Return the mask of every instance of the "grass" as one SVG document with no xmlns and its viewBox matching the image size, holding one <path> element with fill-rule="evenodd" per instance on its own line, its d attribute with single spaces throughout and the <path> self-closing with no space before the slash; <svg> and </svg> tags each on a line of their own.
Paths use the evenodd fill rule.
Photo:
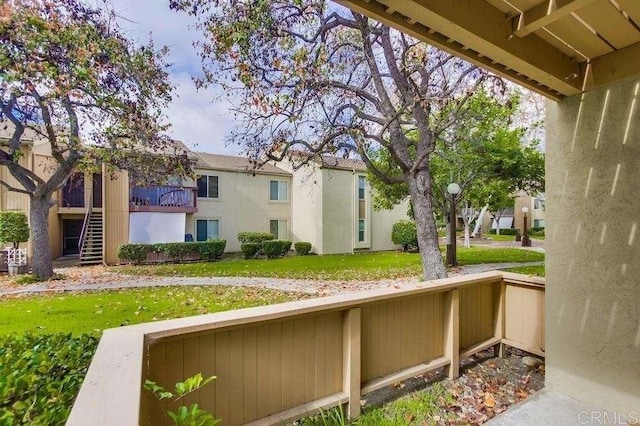
<svg viewBox="0 0 640 426">
<path fill-rule="evenodd" d="M 545 265 L 537 265 L 535 266 L 527 266 L 517 267 L 505 269 L 505 271 L 510 272 L 518 273 L 527 275 L 531 275 L 545 277 Z"/>
<path fill-rule="evenodd" d="M 281 259 L 263 260 L 226 259 L 218 262 L 204 263 L 169 264 L 141 266 L 123 266 L 114 268 L 117 272 L 134 275 L 184 276 L 198 277 L 221 276 L 293 278 L 306 279 L 341 280 L 369 280 L 421 275 L 421 256 L 416 253 L 388 252 L 316 256 L 293 256 Z M 544 261 L 544 254 L 515 248 L 459 247 L 457 252 L 459 264 L 464 265 L 487 263 L 520 262 Z"/>
<path fill-rule="evenodd" d="M 198 286 L 194 287 L 166 287 L 144 288 L 110 291 L 75 293 L 10 298 L 0 299 L 0 335 L 30 331 L 43 333 L 70 332 L 74 334 L 87 333 L 99 333 L 104 329 L 145 322 L 175 318 L 283 302 L 306 297 L 297 294 L 258 289 L 220 286 Z"/>
<path fill-rule="evenodd" d="M 442 420 L 455 420 L 455 414 L 447 411 L 439 407 L 452 405 L 455 401 L 454 397 L 441 383 L 437 383 L 427 389 L 412 393 L 380 407 L 372 407 L 364 410 L 359 417 L 351 421 L 347 419 L 341 408 L 336 408 L 322 412 L 317 415 L 300 420 L 299 424 L 306 426 L 335 426 L 350 425 L 373 426 L 420 425 L 438 425 L 438 417 Z"/>
</svg>

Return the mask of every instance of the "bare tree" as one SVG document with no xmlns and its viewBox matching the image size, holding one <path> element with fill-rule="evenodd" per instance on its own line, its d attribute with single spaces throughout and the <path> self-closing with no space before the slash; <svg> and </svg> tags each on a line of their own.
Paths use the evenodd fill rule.
<svg viewBox="0 0 640 426">
<path fill-rule="evenodd" d="M 198 84 L 220 83 L 239 100 L 235 113 L 242 123 L 230 139 L 242 146 L 247 154 L 258 161 L 289 159 L 299 166 L 315 156 L 329 154 L 360 157 L 377 178 L 389 184 L 404 183 L 408 186 L 417 228 L 424 279 L 445 278 L 446 272 L 439 249 L 431 195 L 433 189 L 429 160 L 435 149 L 437 139 L 452 126 L 459 115 L 465 113 L 468 98 L 481 86 L 488 85 L 489 75 L 476 67 L 363 16 L 323 0 L 220 1 L 213 5 L 203 0 L 173 0 L 171 6 L 198 16 L 198 27 L 205 32 L 207 41 L 199 43 L 205 74 Z M 372 161 L 382 151 L 387 152 L 388 166 Z"/>
</svg>

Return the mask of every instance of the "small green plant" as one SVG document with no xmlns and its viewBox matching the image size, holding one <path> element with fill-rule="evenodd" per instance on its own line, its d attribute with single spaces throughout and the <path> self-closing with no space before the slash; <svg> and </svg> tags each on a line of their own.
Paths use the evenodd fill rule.
<svg viewBox="0 0 640 426">
<path fill-rule="evenodd" d="M 318 414 L 304 418 L 300 422 L 301 425 L 308 426 L 346 426 L 350 424 L 341 405 L 327 410 L 321 410 Z"/>
<path fill-rule="evenodd" d="M 213 376 L 203 380 L 201 372 L 188 378 L 183 382 L 176 383 L 174 391 L 169 391 L 151 380 L 145 380 L 144 388 L 152 393 L 164 404 L 167 411 L 167 415 L 171 418 L 176 426 L 210 426 L 218 424 L 221 420 L 215 418 L 212 414 L 207 411 L 202 409 L 195 403 L 189 406 L 181 405 L 177 407 L 176 411 L 172 411 L 168 408 L 175 404 L 187 395 L 201 388 L 214 380 L 217 377 Z"/>
<path fill-rule="evenodd" d="M 245 260 L 246 259 L 251 259 L 255 258 L 259 251 L 261 247 L 259 243 L 251 242 L 249 243 L 245 243 L 241 244 L 241 250 L 244 255 Z"/>
<path fill-rule="evenodd" d="M 267 258 L 272 259 L 283 257 L 288 253 L 291 247 L 292 242 L 287 240 L 268 240 L 262 242 L 262 250 L 267 257 Z"/>
<path fill-rule="evenodd" d="M 12 243 L 15 250 L 19 247 L 19 243 L 28 241 L 30 232 L 26 215 L 22 212 L 16 211 L 4 211 L 0 213 L 0 243 Z"/>
<path fill-rule="evenodd" d="M 514 236 L 521 232 L 519 231 L 521 230 L 514 228 L 501 228 L 500 231 L 500 235 L 512 235 Z M 496 229 L 492 229 L 488 232 L 491 234 L 496 234 Z"/>
<path fill-rule="evenodd" d="M 274 235 L 268 232 L 240 232 L 238 235 L 239 242 L 243 244 L 248 243 L 256 243 L 260 244 L 264 241 L 271 240 L 275 239 Z"/>
<path fill-rule="evenodd" d="M 391 239 L 394 244 L 402 245 L 403 251 L 407 251 L 411 247 L 418 247 L 417 232 L 415 222 L 408 220 L 401 220 L 393 224 L 392 230 Z"/>
<path fill-rule="evenodd" d="M 312 244 L 308 242 L 296 242 L 294 245 L 295 250 L 298 255 L 307 255 L 311 252 Z"/>
</svg>

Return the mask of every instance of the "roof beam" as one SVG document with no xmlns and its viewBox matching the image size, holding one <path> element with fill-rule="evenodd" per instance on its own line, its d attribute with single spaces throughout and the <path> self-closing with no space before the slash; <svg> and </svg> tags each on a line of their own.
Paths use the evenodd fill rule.
<svg viewBox="0 0 640 426">
<path fill-rule="evenodd" d="M 522 13 L 515 18 L 517 21 L 517 26 L 514 34 L 519 37 L 524 37 L 551 23 L 560 19 L 594 2 L 596 0 L 546 0 L 538 5 Z"/>
<path fill-rule="evenodd" d="M 640 42 L 639 42 L 624 48 L 598 57 L 591 61 L 587 64 L 583 64 L 584 85 L 583 89 L 586 91 L 595 89 L 622 81 L 633 77 L 637 77 L 640 73 L 640 61 L 636 58 L 640 58 Z"/>
<path fill-rule="evenodd" d="M 511 21 L 499 10 L 484 1 L 470 0 L 443 1 L 439 0 L 379 0 L 366 3 L 362 0 L 336 0 L 346 6 L 435 46 L 465 59 L 553 99 L 577 94 L 581 92 L 581 73 L 580 65 L 554 47 L 535 35 L 527 38 L 509 37 L 512 33 Z M 390 15 L 386 13 L 387 6 L 393 6 L 397 13 Z M 409 25 L 406 20 L 416 21 L 415 25 Z M 535 82 L 542 83 L 542 87 Z"/>
</svg>

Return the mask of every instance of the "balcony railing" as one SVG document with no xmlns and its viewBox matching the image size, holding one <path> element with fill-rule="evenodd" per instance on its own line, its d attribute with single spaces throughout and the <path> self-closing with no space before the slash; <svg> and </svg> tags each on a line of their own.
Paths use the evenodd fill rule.
<svg viewBox="0 0 640 426">
<path fill-rule="evenodd" d="M 67 425 L 166 424 L 166 413 L 159 404 L 142 386 L 147 378 L 167 388 L 199 372 L 206 376 L 217 375 L 217 380 L 187 397 L 186 404 L 197 403 L 223 420 L 223 425 L 252 424 L 282 424 L 340 404 L 346 404 L 349 417 L 359 414 L 361 396 L 396 382 L 443 367 L 451 378 L 458 377 L 460 358 L 493 346 L 501 354 L 505 344 L 544 356 L 544 279 L 497 272 L 479 274 L 422 283 L 414 287 L 401 289 L 388 288 L 132 326 L 105 330 Z"/>
<path fill-rule="evenodd" d="M 130 190 L 130 212 L 179 212 L 192 213 L 197 212 L 197 188 L 192 187 L 172 186 L 167 185 L 165 186 L 141 187 L 132 187 Z"/>
</svg>

